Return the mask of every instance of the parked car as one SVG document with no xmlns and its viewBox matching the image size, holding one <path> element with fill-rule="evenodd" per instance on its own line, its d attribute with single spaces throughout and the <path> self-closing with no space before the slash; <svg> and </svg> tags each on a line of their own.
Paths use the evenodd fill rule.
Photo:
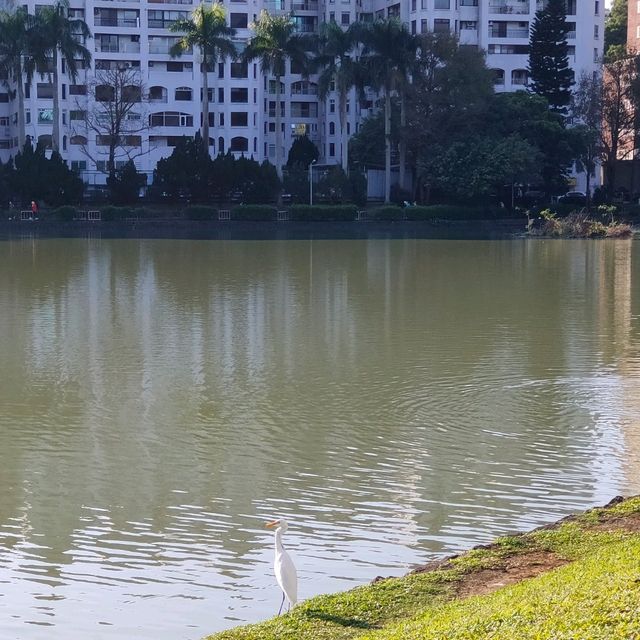
<svg viewBox="0 0 640 640">
<path fill-rule="evenodd" d="M 558 203 L 583 206 L 586 205 L 587 200 L 586 193 L 579 191 L 570 191 L 558 198 Z"/>
</svg>

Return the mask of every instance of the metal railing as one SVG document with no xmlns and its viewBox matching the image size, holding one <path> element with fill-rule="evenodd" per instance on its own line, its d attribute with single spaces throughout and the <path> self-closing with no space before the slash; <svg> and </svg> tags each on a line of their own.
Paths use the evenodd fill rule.
<svg viewBox="0 0 640 640">
<path fill-rule="evenodd" d="M 529 29 L 518 28 L 514 29 L 508 29 L 504 30 L 494 28 L 490 30 L 489 35 L 493 38 L 529 38 Z"/>
</svg>

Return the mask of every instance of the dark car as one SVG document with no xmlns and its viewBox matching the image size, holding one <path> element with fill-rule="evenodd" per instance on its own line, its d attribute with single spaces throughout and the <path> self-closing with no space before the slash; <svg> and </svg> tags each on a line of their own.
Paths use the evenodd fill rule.
<svg viewBox="0 0 640 640">
<path fill-rule="evenodd" d="M 575 191 L 571 191 L 558 198 L 558 203 L 562 204 L 566 204 L 584 206 L 587 202 L 587 198 L 585 192 Z"/>
</svg>

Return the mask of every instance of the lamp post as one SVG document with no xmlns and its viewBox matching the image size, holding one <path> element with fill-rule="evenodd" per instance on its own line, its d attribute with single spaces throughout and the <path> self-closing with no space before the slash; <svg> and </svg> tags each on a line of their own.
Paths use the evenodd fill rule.
<svg viewBox="0 0 640 640">
<path fill-rule="evenodd" d="M 315 158 L 309 165 L 309 204 L 313 206 L 313 166 L 316 162 Z"/>
</svg>

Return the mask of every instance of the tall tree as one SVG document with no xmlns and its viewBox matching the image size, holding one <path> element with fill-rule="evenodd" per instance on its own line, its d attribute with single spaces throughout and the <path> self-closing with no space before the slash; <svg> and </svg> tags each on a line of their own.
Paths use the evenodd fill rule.
<svg viewBox="0 0 640 640">
<path fill-rule="evenodd" d="M 202 58 L 201 66 L 202 78 L 202 139 L 208 151 L 209 147 L 209 107 L 208 84 L 208 72 L 214 70 L 217 62 L 236 57 L 237 51 L 232 39 L 236 32 L 226 24 L 226 11 L 223 5 L 216 2 L 209 7 L 202 2 L 193 12 L 190 18 L 178 20 L 171 25 L 171 31 L 184 34 L 170 50 L 171 56 L 178 57 L 195 47 L 199 47 Z"/>
<path fill-rule="evenodd" d="M 68 0 L 58 0 L 52 5 L 46 5 L 37 13 L 34 28 L 35 36 L 32 40 L 33 45 L 39 56 L 44 53 L 51 58 L 51 73 L 53 88 L 53 116 L 52 149 L 59 153 L 60 145 L 60 81 L 58 67 L 59 59 L 65 63 L 67 76 L 73 83 L 77 80 L 79 69 L 88 67 L 91 61 L 91 52 L 81 43 L 91 37 L 91 33 L 85 21 L 81 19 L 68 17 L 69 4 Z"/>
<path fill-rule="evenodd" d="M 36 23 L 34 27 L 35 36 L 32 40 L 32 45 L 40 58 L 43 52 L 51 58 L 51 76 L 53 87 L 53 130 L 51 134 L 51 146 L 54 151 L 60 151 L 60 77 L 58 73 L 58 61 L 63 60 L 66 66 L 67 75 L 72 82 L 77 81 L 79 68 L 87 68 L 91 62 L 91 54 L 82 42 L 91 37 L 91 32 L 85 21 L 79 18 L 69 18 L 69 0 L 58 0 L 52 5 L 45 5 L 36 15 Z"/>
<path fill-rule="evenodd" d="M 590 206 L 591 194 L 591 177 L 595 173 L 597 161 L 602 149 L 603 91 L 602 76 L 583 72 L 579 78 L 573 96 L 571 108 L 571 113 L 576 124 L 574 131 L 578 145 L 577 149 L 578 153 L 577 164 L 585 171 L 586 179 L 587 210 Z"/>
<path fill-rule="evenodd" d="M 356 50 L 358 46 L 357 29 L 353 23 L 348 29 L 344 30 L 333 20 L 322 25 L 320 35 L 318 53 L 314 61 L 315 65 L 321 68 L 318 84 L 320 98 L 324 100 L 334 86 L 338 97 L 339 122 L 341 135 L 341 162 L 344 172 L 348 171 L 347 101 L 350 90 L 355 86 L 361 86 L 364 72 L 363 68 L 356 59 Z"/>
<path fill-rule="evenodd" d="M 633 51 L 614 59 L 609 59 L 604 67 L 603 78 L 600 85 L 602 109 L 601 157 L 605 171 L 607 189 L 611 197 L 616 186 L 617 162 L 632 153 L 635 146 L 637 112 L 640 107 L 640 60 Z"/>
<path fill-rule="evenodd" d="M 0 13 L 0 68 L 7 78 L 5 82 L 10 90 L 12 88 L 10 82 L 14 81 L 18 102 L 18 137 L 19 149 L 23 148 L 25 141 L 24 79 L 30 83 L 36 62 L 32 54 L 31 40 L 32 36 L 33 17 L 27 13 L 26 9 L 19 7 L 13 13 L 4 12 Z M 44 54 L 38 62 L 44 64 Z"/>
<path fill-rule="evenodd" d="M 625 47 L 627 40 L 628 16 L 628 0 L 613 0 L 611 8 L 605 22 L 605 40 L 604 44 L 605 50 L 605 56 L 607 56 L 611 47 Z"/>
<path fill-rule="evenodd" d="M 286 62 L 290 61 L 293 67 L 301 70 L 304 74 L 308 73 L 310 59 L 309 52 L 313 46 L 312 41 L 303 35 L 296 32 L 295 24 L 290 16 L 282 16 L 272 15 L 263 10 L 252 27 L 254 34 L 249 40 L 243 56 L 247 62 L 258 59 L 263 73 L 271 73 L 275 78 L 275 100 L 276 104 L 275 115 L 275 161 L 278 177 L 282 179 L 282 148 L 283 144 L 281 126 L 281 80 L 286 71 Z"/>
<path fill-rule="evenodd" d="M 118 166 L 150 151 L 150 146 L 143 147 L 142 135 L 153 125 L 149 118 L 147 95 L 138 69 L 133 68 L 119 67 L 120 68 L 98 71 L 88 86 L 88 100 L 77 100 L 77 110 L 74 119 L 70 120 L 71 134 L 76 139 L 71 142 L 80 145 L 84 154 L 97 164 L 101 160 L 106 160 L 106 172 L 111 180 L 115 179 Z M 90 144 L 87 136 L 88 132 L 101 141 L 98 145 Z"/>
<path fill-rule="evenodd" d="M 569 66 L 569 49 L 567 39 L 569 28 L 566 18 L 566 0 L 548 0 L 545 6 L 537 12 L 531 29 L 530 40 L 529 74 L 531 91 L 546 98 L 552 110 L 566 116 L 571 100 L 571 88 L 574 84 L 573 73 Z"/>
<path fill-rule="evenodd" d="M 483 53 L 477 50 L 459 46 L 456 38 L 450 34 L 424 32 L 419 37 L 417 64 L 410 90 L 407 125 L 402 134 L 407 141 L 411 164 L 416 170 L 414 199 L 418 198 L 418 186 L 426 198 L 434 185 L 433 172 L 437 164 L 438 150 L 444 149 L 457 141 L 462 142 L 475 136 L 484 129 L 487 112 L 494 93 L 491 71 L 487 67 Z"/>
<path fill-rule="evenodd" d="M 391 133 L 391 98 L 394 91 L 400 93 L 402 100 L 407 82 L 410 67 L 408 63 L 408 53 L 412 37 L 404 23 L 394 17 L 375 21 L 360 29 L 359 36 L 363 44 L 361 60 L 367 71 L 367 84 L 383 92 L 385 121 L 385 202 L 390 202 L 391 184 L 391 148 L 392 144 Z"/>
</svg>

